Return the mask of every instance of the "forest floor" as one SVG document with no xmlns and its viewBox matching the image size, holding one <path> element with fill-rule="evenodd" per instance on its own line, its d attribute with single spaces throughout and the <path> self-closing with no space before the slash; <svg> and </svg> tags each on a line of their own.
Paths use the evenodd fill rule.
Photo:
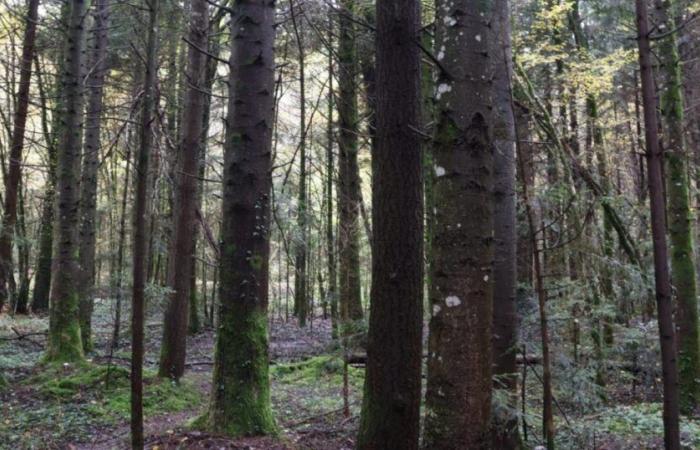
<svg viewBox="0 0 700 450">
<path fill-rule="evenodd" d="M 301 330 L 292 322 L 272 321 L 270 325 L 272 402 L 280 433 L 278 440 L 253 438 L 233 440 L 188 429 L 188 425 L 204 411 L 210 391 L 214 336 L 213 330 L 205 328 L 200 334 L 188 338 L 187 372 L 179 385 L 157 379 L 156 373 L 161 334 L 160 315 L 155 313 L 146 326 L 145 389 L 144 409 L 147 449 L 205 448 L 220 449 L 322 449 L 337 450 L 353 448 L 359 413 L 359 396 L 362 385 L 362 369 L 349 367 L 349 417 L 343 414 L 343 367 L 339 352 L 332 349 L 330 322 L 316 319 L 311 327 Z M 95 349 L 88 357 L 89 364 L 83 367 L 46 368 L 40 365 L 48 322 L 46 317 L 35 316 L 10 318 L 7 314 L 0 316 L 0 375 L 4 375 L 6 387 L 0 386 L 0 449 L 128 449 L 129 427 L 128 345 L 124 336 L 109 365 L 108 347 L 112 328 L 112 319 L 107 306 L 98 301 L 93 324 L 95 331 Z M 125 322 L 123 329 L 128 334 L 128 326 Z"/>
<path fill-rule="evenodd" d="M 343 365 L 340 351 L 333 346 L 329 321 L 315 320 L 312 327 L 300 330 L 294 321 L 273 320 L 270 324 L 272 401 L 280 432 L 278 438 L 230 439 L 193 430 L 188 425 L 205 410 L 210 388 L 214 333 L 210 328 L 188 338 L 187 373 L 179 385 L 156 378 L 156 372 L 161 333 L 161 312 L 155 309 L 150 312 L 146 328 L 145 418 L 146 448 L 152 450 L 175 449 L 205 449 L 330 450 L 353 449 L 358 423 L 363 375 L 363 368 L 349 367 L 349 416 L 343 413 Z M 108 302 L 97 301 L 94 321 L 95 347 L 86 365 L 50 367 L 40 365 L 49 320 L 42 316 L 0 316 L 0 449 L 120 449 L 129 447 L 129 395 L 128 366 L 130 351 L 126 336 L 109 362 L 108 349 L 113 321 Z M 660 398 L 654 372 L 643 378 L 641 369 L 632 379 L 626 370 L 611 371 L 606 401 L 597 401 L 589 370 L 571 367 L 564 357 L 554 359 L 557 403 L 558 448 L 585 450 L 663 449 Z M 528 425 L 529 449 L 540 444 L 538 435 L 541 389 L 536 367 L 529 366 L 526 385 L 527 407 L 524 417 Z M 687 449 L 700 449 L 700 417 L 683 421 L 682 434 Z M 654 337 L 651 333 L 643 337 L 653 343 Z M 623 360 L 620 355 L 610 354 L 611 359 Z M 126 321 L 121 328 L 128 334 Z"/>
</svg>

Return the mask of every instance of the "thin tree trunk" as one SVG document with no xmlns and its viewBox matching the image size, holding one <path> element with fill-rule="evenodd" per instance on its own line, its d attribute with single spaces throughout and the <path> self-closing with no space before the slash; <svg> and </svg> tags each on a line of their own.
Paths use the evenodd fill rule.
<svg viewBox="0 0 700 450">
<path fill-rule="evenodd" d="M 307 253 L 308 249 L 307 236 L 308 232 L 307 227 L 307 167 L 306 140 L 307 126 L 306 122 L 305 69 L 305 53 L 303 36 L 300 32 L 294 0 L 290 0 L 291 19 L 298 51 L 299 84 L 300 94 L 299 103 L 300 107 L 299 120 L 300 133 L 299 150 L 300 165 L 297 206 L 297 225 L 299 233 L 295 248 L 295 275 L 294 308 L 299 320 L 299 327 L 305 327 L 309 308 L 307 294 L 308 277 L 307 272 Z"/>
<path fill-rule="evenodd" d="M 363 319 L 361 299 L 360 265 L 359 256 L 359 228 L 360 196 L 358 154 L 357 60 L 355 45 L 355 28 L 352 16 L 355 11 L 355 0 L 342 0 L 340 4 L 338 60 L 338 70 L 339 94 L 336 99 L 339 117 L 339 136 L 338 140 L 339 150 L 338 202 L 339 217 L 338 242 L 339 277 L 341 320 L 346 323 Z"/>
<path fill-rule="evenodd" d="M 664 128 L 664 152 L 666 164 L 666 189 L 668 201 L 667 211 L 668 229 L 671 245 L 671 273 L 677 306 L 676 315 L 681 411 L 685 414 L 692 414 L 700 402 L 700 327 L 698 311 L 692 218 L 690 208 L 688 169 L 687 165 L 688 157 L 684 133 L 684 107 L 680 58 L 675 33 L 672 33 L 659 41 L 658 52 L 661 64 L 659 71 L 660 99 L 661 114 Z M 673 3 L 669 0 L 655 0 L 655 16 L 659 30 L 675 30 Z"/>
<path fill-rule="evenodd" d="M 231 44 L 228 115 L 224 151 L 224 171 L 221 240 L 219 325 L 216 344 L 210 407 L 202 422 L 205 427 L 215 432 L 231 435 L 260 435 L 274 433 L 276 429 L 270 402 L 267 320 L 270 243 L 269 239 L 270 211 L 272 129 L 274 116 L 274 66 L 275 12 L 274 3 L 267 0 L 250 0 L 234 3 L 231 25 Z"/>
<path fill-rule="evenodd" d="M 494 31 L 491 45 L 493 61 L 494 115 L 493 143 L 494 147 L 494 239 L 495 248 L 493 272 L 494 283 L 493 302 L 493 349 L 495 388 L 505 390 L 508 405 L 493 411 L 492 447 L 505 450 L 520 448 L 517 413 L 517 372 L 516 357 L 517 353 L 518 317 L 516 305 L 517 265 L 516 247 L 517 243 L 516 202 L 517 191 L 516 186 L 515 121 L 511 96 L 512 63 L 509 2 L 505 0 L 495 2 L 492 25 Z"/>
<path fill-rule="evenodd" d="M 50 315 L 48 341 L 45 359 L 49 361 L 61 362 L 82 361 L 84 356 L 81 340 L 79 318 L 79 296 L 77 285 L 79 274 L 78 247 L 80 158 L 83 100 L 81 75 L 84 62 L 85 29 L 84 22 L 88 3 L 84 0 L 71 0 L 66 47 L 64 51 L 64 73 L 61 80 L 62 106 L 60 113 L 60 136 L 57 149 L 57 185 L 58 197 L 57 202 L 54 258 L 52 264 L 52 283 L 50 301 Z"/>
<path fill-rule="evenodd" d="M 680 450 L 679 411 L 679 386 L 670 276 L 668 264 L 668 251 L 666 239 L 665 206 L 662 172 L 663 154 L 659 144 L 658 125 L 653 75 L 653 64 L 651 58 L 650 33 L 646 0 L 636 0 L 636 19 L 637 23 L 640 71 L 641 77 L 648 164 L 648 179 L 654 259 L 656 296 L 662 365 L 664 400 L 663 416 L 664 428 L 664 442 L 666 450 Z"/>
<path fill-rule="evenodd" d="M 93 307 L 93 288 L 95 281 L 95 268 L 97 185 L 101 129 L 101 119 L 103 111 L 103 85 L 108 71 L 107 62 L 109 0 L 97 0 L 94 13 L 93 32 L 94 46 L 91 50 L 90 67 L 90 74 L 87 80 L 89 92 L 86 114 L 82 173 L 81 180 L 81 220 L 79 252 L 81 271 L 79 282 L 81 335 L 84 352 L 92 351 L 91 322 Z"/>
<path fill-rule="evenodd" d="M 134 450 L 143 448 L 144 443 L 143 426 L 143 368 L 144 346 L 144 314 L 146 271 L 148 240 L 147 231 L 149 162 L 153 138 L 152 133 L 156 92 L 155 88 L 157 76 L 157 45 L 159 0 L 148 0 L 147 5 L 149 13 L 143 95 L 140 126 L 140 146 L 135 170 L 136 182 L 136 194 L 134 209 L 132 287 L 132 318 L 131 401 L 131 443 Z"/>
<path fill-rule="evenodd" d="M 15 109 L 9 156 L 9 168 L 4 185 L 5 190 L 4 197 L 2 225 L 0 229 L 0 312 L 2 312 L 3 305 L 8 297 L 7 283 L 13 277 L 12 260 L 13 234 L 17 217 L 17 202 L 21 173 L 22 152 L 24 145 L 25 129 L 27 118 L 31 73 L 35 43 L 39 0 L 29 0 L 22 49 L 20 65 L 20 76 Z"/>
<path fill-rule="evenodd" d="M 372 279 L 367 368 L 357 449 L 418 449 L 419 443 L 421 386 L 423 291 L 423 207 L 422 144 L 420 136 L 415 130 L 421 128 L 421 73 L 419 48 L 416 44 L 420 27 L 420 3 L 416 0 L 378 0 L 376 7 L 377 34 L 376 45 L 377 96 L 376 101 L 376 146 L 372 157 L 373 175 L 373 224 L 377 239 L 372 241 Z"/>
<path fill-rule="evenodd" d="M 334 92 L 333 88 L 334 82 L 333 47 L 334 22 L 329 14 L 328 49 L 328 104 L 326 136 L 326 216 L 326 241 L 328 276 L 327 300 L 330 304 L 332 335 L 334 339 L 338 337 L 338 302 L 336 260 L 334 229 L 334 211 L 333 190 L 335 169 L 334 154 L 334 126 L 333 122 L 334 116 Z"/>
<path fill-rule="evenodd" d="M 175 222 L 169 257 L 168 285 L 173 290 L 165 313 L 159 372 L 160 376 L 178 379 L 184 374 L 186 354 L 186 342 L 190 299 L 190 295 L 197 295 L 192 290 L 193 253 L 195 248 L 193 237 L 196 231 L 195 212 L 197 205 L 197 189 L 202 139 L 205 98 L 203 92 L 204 76 L 206 69 L 206 56 L 199 50 L 207 47 L 208 7 L 206 0 L 192 0 L 190 10 L 190 20 L 187 76 L 188 88 L 186 93 L 183 122 L 184 126 L 178 158 Z"/>
</svg>

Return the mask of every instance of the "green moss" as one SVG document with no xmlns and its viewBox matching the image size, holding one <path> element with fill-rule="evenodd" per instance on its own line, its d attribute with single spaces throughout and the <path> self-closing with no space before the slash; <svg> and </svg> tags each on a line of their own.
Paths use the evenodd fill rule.
<svg viewBox="0 0 700 450">
<path fill-rule="evenodd" d="M 215 362 L 211 405 L 207 417 L 202 420 L 206 429 L 231 436 L 276 435 L 277 429 L 272 412 L 270 396 L 267 325 L 267 317 L 264 310 L 250 310 L 237 303 L 231 303 L 222 317 L 215 350 Z"/>
<path fill-rule="evenodd" d="M 25 384 L 33 386 L 44 395 L 64 401 L 78 401 L 87 402 L 86 410 L 99 421 L 113 423 L 128 418 L 130 413 L 130 373 L 128 369 L 116 366 L 111 367 L 96 365 L 54 365 L 44 366 L 39 374 L 28 379 Z M 155 372 L 147 371 L 144 375 L 144 413 L 147 417 L 164 413 L 181 411 L 199 405 L 201 401 L 201 394 L 192 382 L 183 379 L 178 383 L 157 377 Z"/>
<path fill-rule="evenodd" d="M 271 370 L 271 376 L 278 379 L 289 379 L 311 381 L 315 381 L 325 376 L 331 375 L 342 375 L 343 363 L 341 358 L 333 356 L 318 356 L 299 362 L 273 366 Z"/>
</svg>

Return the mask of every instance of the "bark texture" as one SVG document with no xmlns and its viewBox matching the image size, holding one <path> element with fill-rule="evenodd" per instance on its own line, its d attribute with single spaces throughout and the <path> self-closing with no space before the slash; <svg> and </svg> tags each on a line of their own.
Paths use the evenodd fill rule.
<svg viewBox="0 0 700 450">
<path fill-rule="evenodd" d="M 339 219 L 337 240 L 338 244 L 338 259 L 340 314 L 342 322 L 350 322 L 361 320 L 363 316 L 361 297 L 359 254 L 360 183 L 358 160 L 358 147 L 357 62 L 355 35 L 355 28 L 352 16 L 355 10 L 355 0 L 341 0 L 340 5 L 338 55 L 338 81 L 339 93 L 336 99 L 339 118 L 339 133 L 338 140 L 339 152 L 338 199 Z"/>
<path fill-rule="evenodd" d="M 50 315 L 48 341 L 45 360 L 55 362 L 70 362 L 83 360 L 84 356 L 80 335 L 78 279 L 80 274 L 78 257 L 79 243 L 79 185 L 83 99 L 82 70 L 84 63 L 85 28 L 84 23 L 87 7 L 86 0 L 71 0 L 70 5 L 67 39 L 64 51 L 64 72 L 61 82 L 62 97 L 60 116 L 60 135 L 58 139 L 56 172 L 58 193 L 55 226 L 54 257 L 52 264 L 52 282 L 50 298 Z"/>
<path fill-rule="evenodd" d="M 420 6 L 417 0 L 378 0 L 376 8 L 377 37 L 376 42 L 377 63 L 376 144 L 373 156 L 373 204 L 372 278 L 367 368 L 357 448 L 371 450 L 399 448 L 409 450 L 418 448 L 421 390 L 423 267 L 423 194 L 421 138 L 415 130 L 421 127 L 421 77 L 419 49 L 416 43 L 420 26 Z"/>
<path fill-rule="evenodd" d="M 492 52 L 493 76 L 494 127 L 493 132 L 494 158 L 494 237 L 495 253 L 493 271 L 494 284 L 493 301 L 493 352 L 495 388 L 505 390 L 506 405 L 494 405 L 493 414 L 494 426 L 492 447 L 505 450 L 519 448 L 520 444 L 516 411 L 517 405 L 517 372 L 516 357 L 517 351 L 518 317 L 516 305 L 517 265 L 516 247 L 517 243 L 516 206 L 515 122 L 511 92 L 512 60 L 510 41 L 510 13 L 508 0 L 499 0 L 494 3 L 492 26 L 493 30 Z"/>
<path fill-rule="evenodd" d="M 663 154 L 659 144 L 657 111 L 653 74 L 653 69 L 648 13 L 645 0 L 636 0 L 636 20 L 637 24 L 640 72 L 644 110 L 644 118 L 648 165 L 648 183 L 650 204 L 655 276 L 656 299 L 662 364 L 663 388 L 664 397 L 663 401 L 664 443 L 666 450 L 680 450 L 678 364 L 676 356 L 675 333 L 673 318 L 670 276 L 668 264 L 668 251 L 666 237 L 665 204 L 662 172 Z"/>
<path fill-rule="evenodd" d="M 270 403 L 267 318 L 269 266 L 269 242 L 272 126 L 274 115 L 274 2 L 270 0 L 249 0 L 235 3 L 233 7 L 228 110 L 224 163 L 223 219 L 221 233 L 220 291 L 219 324 L 216 344 L 210 407 L 204 420 L 206 427 L 216 432 L 234 436 L 271 434 L 276 430 Z"/>
<path fill-rule="evenodd" d="M 92 350 L 91 323 L 93 308 L 93 288 L 95 281 L 96 215 L 97 201 L 97 183 L 103 103 L 103 86 L 108 69 L 107 62 L 109 0 L 97 0 L 94 7 L 93 36 L 93 46 L 90 50 L 89 75 L 87 82 L 88 96 L 85 125 L 85 133 L 81 181 L 81 217 L 79 255 L 81 270 L 79 282 L 81 334 L 84 352 Z"/>
<path fill-rule="evenodd" d="M 437 5 L 435 56 L 442 66 L 436 86 L 436 111 L 437 121 L 434 152 L 434 227 L 432 241 L 433 261 L 430 296 L 431 307 L 424 447 L 428 449 L 487 448 L 490 444 L 490 423 L 492 376 L 491 327 L 492 316 L 494 247 L 493 232 L 493 146 L 491 140 L 491 37 L 490 23 L 493 2 L 480 0 L 439 0 Z"/>
</svg>

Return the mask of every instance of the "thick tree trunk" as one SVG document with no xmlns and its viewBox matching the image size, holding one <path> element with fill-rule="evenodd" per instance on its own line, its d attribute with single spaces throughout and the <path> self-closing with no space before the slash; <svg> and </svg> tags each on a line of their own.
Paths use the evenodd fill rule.
<svg viewBox="0 0 700 450">
<path fill-rule="evenodd" d="M 143 448 L 144 443 L 143 426 L 143 368 L 144 346 L 144 316 L 146 273 L 148 238 L 147 232 L 149 163 L 153 137 L 152 132 L 156 100 L 157 59 L 158 17 L 159 0 L 150 0 L 147 4 L 149 13 L 143 95 L 140 123 L 140 145 L 135 169 L 136 183 L 136 196 L 134 206 L 132 270 L 132 318 L 131 322 L 132 344 L 131 371 L 131 443 L 134 450 Z"/>
<path fill-rule="evenodd" d="M 659 40 L 658 51 L 661 63 L 659 71 L 660 103 L 663 126 L 663 149 L 666 162 L 665 174 L 668 203 L 667 213 L 668 229 L 671 245 L 671 272 L 676 302 L 676 317 L 681 410 L 685 414 L 691 414 L 700 402 L 700 329 L 698 310 L 692 219 L 690 207 L 688 169 L 687 165 L 688 155 L 684 133 L 684 107 L 680 59 L 675 32 Z M 655 13 L 656 25 L 659 30 L 676 30 L 671 0 L 655 0 Z"/>
<path fill-rule="evenodd" d="M 168 271 L 168 286 L 173 290 L 165 313 L 159 372 L 160 376 L 178 379 L 184 374 L 186 354 L 186 343 L 190 298 L 192 294 L 192 275 L 194 244 L 193 237 L 196 231 L 195 212 L 197 205 L 197 179 L 199 171 L 202 139 L 205 98 L 203 92 L 204 76 L 206 69 L 206 56 L 200 49 L 207 48 L 208 8 L 206 0 L 192 0 L 190 8 L 190 21 L 187 75 L 188 83 L 183 112 L 183 129 L 178 158 L 177 183 L 176 187 L 174 232 L 172 237 Z"/>
<path fill-rule="evenodd" d="M 219 325 L 216 344 L 210 407 L 203 423 L 209 430 L 230 435 L 259 435 L 273 433 L 276 429 L 270 403 L 267 320 L 269 261 L 269 242 L 272 128 L 274 116 L 274 63 L 275 15 L 274 2 L 267 0 L 250 0 L 234 3 L 231 33 L 231 65 L 229 102 L 224 159 L 223 221 L 221 230 L 220 293 Z"/>
<path fill-rule="evenodd" d="M 371 450 L 402 448 L 406 450 L 418 449 L 421 390 L 423 270 L 423 217 L 422 142 L 416 130 L 421 128 L 421 77 L 419 49 L 416 43 L 420 26 L 420 6 L 417 0 L 379 0 L 376 7 L 377 31 L 376 47 L 377 57 L 376 147 L 373 156 L 373 225 L 377 238 L 372 241 L 372 279 L 367 370 L 357 448 Z"/>
<path fill-rule="evenodd" d="M 432 285 L 430 294 L 432 306 L 430 328 L 424 447 L 433 450 L 460 448 L 478 449 L 490 447 L 490 421 L 492 378 L 491 325 L 492 319 L 494 246 L 493 237 L 493 146 L 491 139 L 491 69 L 493 57 L 489 43 L 492 38 L 490 27 L 493 1 L 460 0 L 456 1 L 439 0 L 437 4 L 436 39 L 437 58 L 442 67 L 437 80 L 436 108 L 437 122 L 434 153 L 434 213 Z"/>
<path fill-rule="evenodd" d="M 355 44 L 355 28 L 352 16 L 355 10 L 355 0 L 342 0 L 340 4 L 338 59 L 338 74 L 339 94 L 336 99 L 339 117 L 339 136 L 338 140 L 339 150 L 338 202 L 339 215 L 338 239 L 339 278 L 341 318 L 342 322 L 351 322 L 361 320 L 363 316 L 361 297 L 359 253 L 359 226 L 360 194 L 358 157 L 357 64 Z"/>
<path fill-rule="evenodd" d="M 17 219 L 17 210 L 18 190 L 21 174 L 22 152 L 24 145 L 25 129 L 27 118 L 31 73 L 35 44 L 39 0 L 29 0 L 21 55 L 19 84 L 16 97 L 16 107 L 14 113 L 14 117 L 9 156 L 9 167 L 5 184 L 2 224 L 0 230 L 0 313 L 8 296 L 7 284 L 13 275 L 12 254 L 14 227 Z"/>
<path fill-rule="evenodd" d="M 84 64 L 85 27 L 84 22 L 88 3 L 84 0 L 71 0 L 70 5 L 67 39 L 64 55 L 64 73 L 61 81 L 62 107 L 60 114 L 60 134 L 57 150 L 57 185 L 58 197 L 57 202 L 54 258 L 52 264 L 52 283 L 50 301 L 50 316 L 48 340 L 45 359 L 49 361 L 62 362 L 81 361 L 84 357 L 81 340 L 79 318 L 79 295 L 77 284 L 80 275 L 78 258 L 79 240 L 78 230 L 79 222 L 79 188 L 82 119 L 83 103 L 82 69 Z"/>
<path fill-rule="evenodd" d="M 677 366 L 675 334 L 673 319 L 672 293 L 668 263 L 668 252 L 666 239 L 665 206 L 662 172 L 663 154 L 659 144 L 658 125 L 654 84 L 652 56 L 649 36 L 650 34 L 646 0 L 636 0 L 636 19 L 637 23 L 640 70 L 641 77 L 648 164 L 648 179 L 654 259 L 656 296 L 662 365 L 664 401 L 663 415 L 664 429 L 664 442 L 666 450 L 680 450 L 678 364 Z"/>
<path fill-rule="evenodd" d="M 93 288 L 95 281 L 96 213 L 97 201 L 97 178 L 98 174 L 102 111 L 103 107 L 103 85 L 108 71 L 107 60 L 109 0 L 97 0 L 95 7 L 93 29 L 93 46 L 90 57 L 90 74 L 87 80 L 89 92 L 86 114 L 82 173 L 81 180 L 81 220 L 79 252 L 81 271 L 79 282 L 81 334 L 84 352 L 92 350 L 91 323 L 93 308 Z"/>
<path fill-rule="evenodd" d="M 517 406 L 517 371 L 516 356 L 517 352 L 518 318 L 516 305 L 517 265 L 516 247 L 517 243 L 516 204 L 515 122 L 511 92 L 512 60 L 510 41 L 510 13 L 508 0 L 495 1 L 492 21 L 493 39 L 491 43 L 493 75 L 494 128 L 493 133 L 494 157 L 494 237 L 495 251 L 493 271 L 494 284 L 493 299 L 493 375 L 498 377 L 493 387 L 505 390 L 508 403 L 500 408 L 494 409 L 493 420 L 492 447 L 505 450 L 519 448 L 520 442 L 518 431 Z"/>
</svg>

